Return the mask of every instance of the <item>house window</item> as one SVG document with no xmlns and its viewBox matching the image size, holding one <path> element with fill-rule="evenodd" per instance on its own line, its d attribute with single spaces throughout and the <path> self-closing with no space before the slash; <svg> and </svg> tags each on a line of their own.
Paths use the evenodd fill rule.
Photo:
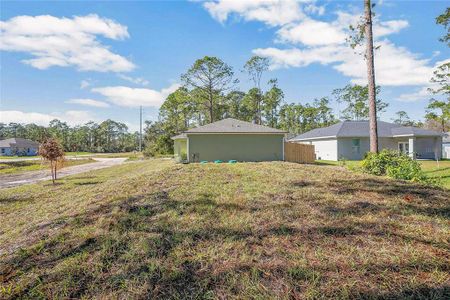
<svg viewBox="0 0 450 300">
<path fill-rule="evenodd" d="M 398 145 L 398 149 L 399 153 L 408 154 L 409 152 L 409 143 L 407 142 L 399 142 Z"/>
<path fill-rule="evenodd" d="M 352 153 L 356 153 L 359 154 L 360 152 L 360 139 L 352 139 Z"/>
<path fill-rule="evenodd" d="M 4 154 L 5 154 L 6 150 L 5 152 L 5 148 L 1 148 L 1 153 Z"/>
<path fill-rule="evenodd" d="M 29 149 L 28 147 L 27 152 L 30 153 L 30 148 Z"/>
</svg>

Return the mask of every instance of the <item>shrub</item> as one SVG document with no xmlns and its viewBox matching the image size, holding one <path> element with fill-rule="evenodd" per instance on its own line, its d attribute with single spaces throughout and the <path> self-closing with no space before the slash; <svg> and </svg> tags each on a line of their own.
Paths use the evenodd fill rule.
<svg viewBox="0 0 450 300">
<path fill-rule="evenodd" d="M 142 152 L 144 157 L 149 158 L 149 157 L 153 157 L 157 154 L 154 147 L 150 146 L 148 146 L 144 148 L 143 152 Z"/>
<path fill-rule="evenodd" d="M 433 183 L 425 174 L 422 170 L 419 163 L 408 156 L 394 151 L 387 150 L 383 150 L 378 153 L 368 153 L 362 163 L 363 170 L 368 173 L 379 176 L 386 175 L 392 178 L 399 179 L 408 180 L 425 183 Z"/>
<path fill-rule="evenodd" d="M 393 151 L 385 150 L 380 151 L 382 152 L 376 153 L 370 153 L 372 152 L 367 153 L 364 160 L 363 160 L 361 165 L 364 171 L 371 174 L 379 176 L 386 175 L 388 166 L 395 164 L 398 158 L 401 154 Z"/>
</svg>

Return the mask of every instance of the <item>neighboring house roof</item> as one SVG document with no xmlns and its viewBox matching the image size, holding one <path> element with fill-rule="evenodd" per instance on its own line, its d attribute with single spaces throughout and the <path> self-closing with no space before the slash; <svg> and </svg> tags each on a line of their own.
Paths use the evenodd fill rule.
<svg viewBox="0 0 450 300">
<path fill-rule="evenodd" d="M 343 121 L 327 127 L 315 129 L 299 135 L 293 138 L 292 140 L 303 140 L 324 138 L 353 137 L 369 137 L 369 121 Z M 403 126 L 382 121 L 377 121 L 378 129 L 378 136 L 381 137 L 410 136 L 442 136 L 439 132 L 424 129 L 410 126 Z"/>
<path fill-rule="evenodd" d="M 270 134 L 285 134 L 286 132 L 281 130 L 261 125 L 259 125 L 231 118 L 227 118 L 219 121 L 195 128 L 186 131 L 182 134 L 172 137 L 172 139 L 186 138 L 190 134 L 213 133 L 218 133 L 216 134 L 225 133 L 233 133 L 237 134 L 241 133 Z"/>
<path fill-rule="evenodd" d="M 183 139 L 187 138 L 187 135 L 185 133 L 181 133 L 181 134 L 171 137 L 171 139 L 175 140 L 176 139 Z"/>
<path fill-rule="evenodd" d="M 5 148 L 15 147 L 16 148 L 37 148 L 39 147 L 39 143 L 31 140 L 20 138 L 8 138 L 10 139 L 0 140 L 0 147 Z"/>
</svg>

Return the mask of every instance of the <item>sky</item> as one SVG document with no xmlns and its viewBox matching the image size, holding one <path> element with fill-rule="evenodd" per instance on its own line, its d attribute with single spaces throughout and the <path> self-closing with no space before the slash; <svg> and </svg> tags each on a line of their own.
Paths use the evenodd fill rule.
<svg viewBox="0 0 450 300">
<path fill-rule="evenodd" d="M 47 125 L 50 120 L 57 118 L 72 125 L 83 124 L 91 120 L 100 122 L 109 118 L 127 124 L 132 131 L 139 128 L 139 105 L 143 106 L 145 120 L 157 120 L 159 107 L 167 96 L 181 85 L 180 76 L 198 59 L 206 55 L 218 57 L 233 67 L 236 77 L 241 81 L 236 87 L 245 92 L 253 84 L 242 70 L 245 63 L 253 54 L 270 59 L 270 70 L 263 75 L 263 83 L 275 77 L 285 94 L 285 102 L 306 103 L 331 94 L 334 89 L 350 84 L 366 84 L 366 67 L 360 49 L 351 49 L 346 42 L 349 25 L 357 23 L 363 11 L 363 1 L 266 0 L 157 1 L 2 1 L 0 6 L 0 123 L 14 122 Z M 431 97 L 428 90 L 434 68 L 450 59 L 449 50 L 438 38 L 444 34 L 444 27 L 435 24 L 435 18 L 446 10 L 449 1 L 378 1 L 374 9 L 375 14 L 374 25 L 375 45 L 380 47 L 375 53 L 376 83 L 381 86 L 380 98 L 389 104 L 388 110 L 379 116 L 382 120 L 391 121 L 397 111 L 404 110 L 415 120 L 423 119 L 426 105 Z M 343 105 L 333 102 L 336 115 Z"/>
</svg>

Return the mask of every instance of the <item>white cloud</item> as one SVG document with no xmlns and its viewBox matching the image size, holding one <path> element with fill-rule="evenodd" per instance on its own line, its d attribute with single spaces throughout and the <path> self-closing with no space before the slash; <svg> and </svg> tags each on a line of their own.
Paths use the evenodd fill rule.
<svg viewBox="0 0 450 300">
<path fill-rule="evenodd" d="M 400 95 L 397 100 L 403 102 L 414 102 L 431 98 L 431 92 L 428 91 L 429 86 L 426 86 L 409 93 L 405 93 Z"/>
<path fill-rule="evenodd" d="M 76 16 L 72 18 L 60 18 L 48 15 L 32 16 L 19 16 L 0 22 L 0 32 L 2 37 L 0 41 L 0 50 L 19 52 L 24 52 L 29 54 L 34 58 L 23 60 L 23 62 L 39 69 L 46 69 L 53 66 L 67 67 L 72 66 L 81 71 L 118 72 L 125 72 L 134 69 L 134 64 L 127 59 L 110 51 L 108 46 L 103 45 L 96 37 L 101 36 L 115 40 L 121 40 L 129 37 L 127 27 L 107 18 L 102 18 L 94 14 L 84 16 Z"/>
<path fill-rule="evenodd" d="M 86 111 L 79 111 L 71 110 L 61 113 L 56 113 L 58 112 L 48 114 L 33 112 L 27 112 L 10 110 L 8 111 L 0 111 L 0 116 L 1 122 L 5 123 L 9 123 L 13 122 L 18 123 L 34 123 L 38 125 L 48 126 L 49 122 L 56 119 L 66 122 L 70 125 L 77 125 L 84 124 L 90 121 L 95 121 L 96 119 L 90 112 Z"/>
<path fill-rule="evenodd" d="M 71 100 L 67 100 L 66 103 L 78 104 L 95 107 L 109 107 L 109 104 L 104 102 L 92 99 L 69 99 Z"/>
<path fill-rule="evenodd" d="M 140 85 L 147 86 L 149 83 L 149 81 L 143 78 L 139 77 L 135 77 L 127 76 L 123 74 L 118 74 L 118 77 L 127 81 Z"/>
<path fill-rule="evenodd" d="M 278 41 L 283 43 L 302 44 L 306 46 L 314 46 L 336 44 L 346 44 L 346 38 L 350 35 L 349 28 L 350 24 L 354 26 L 360 21 L 360 15 L 355 13 L 350 13 L 342 11 L 336 12 L 337 17 L 334 21 L 328 22 L 316 20 L 308 17 L 300 22 L 288 24 L 283 26 L 277 31 Z M 375 18 L 373 30 L 375 39 L 398 32 L 410 25 L 406 20 L 400 20 L 380 21 L 379 18 Z"/>
<path fill-rule="evenodd" d="M 337 11 L 335 20 L 325 21 L 313 18 L 313 14 L 323 15 L 324 8 L 315 5 L 316 1 L 264 1 L 234 1 L 220 0 L 206 2 L 204 6 L 214 18 L 221 22 L 226 21 L 230 15 L 237 15 L 247 21 L 253 20 L 262 22 L 269 26 L 277 27 L 275 42 L 287 44 L 290 48 L 277 48 L 273 47 L 253 49 L 253 54 L 271 58 L 271 69 L 295 67 L 304 67 L 316 63 L 329 66 L 345 76 L 349 77 L 351 82 L 357 84 L 366 84 L 366 66 L 363 57 L 354 52 L 361 53 L 365 50 L 361 47 L 355 51 L 348 46 L 346 39 L 349 35 L 349 25 L 355 25 L 361 21 L 361 13 L 353 8 L 349 9 L 353 11 Z M 385 37 L 399 32 L 409 26 L 408 21 L 403 19 L 383 20 L 378 16 L 373 19 L 374 40 L 377 46 L 382 46 L 375 52 L 375 60 L 377 84 L 388 86 L 428 86 L 434 68 L 430 63 L 430 59 L 424 58 L 410 51 L 406 48 L 397 46 Z M 274 12 L 285 12 L 280 15 Z"/>
<path fill-rule="evenodd" d="M 164 101 L 168 95 L 176 90 L 181 85 L 177 84 L 173 84 L 170 86 L 160 91 L 144 88 L 133 88 L 122 86 L 114 86 L 94 88 L 92 90 L 93 92 L 98 93 L 106 97 L 106 102 L 107 101 L 120 106 L 131 107 L 143 106 L 154 107 L 159 107 Z"/>
<path fill-rule="evenodd" d="M 299 24 L 283 26 L 277 33 L 279 42 L 301 43 L 305 45 L 312 46 L 334 44 L 340 44 L 344 43 L 347 36 L 343 30 L 331 23 L 324 22 L 311 19 L 307 19 Z"/>
<path fill-rule="evenodd" d="M 237 15 L 248 21 L 260 21 L 272 26 L 282 25 L 303 19 L 305 15 L 300 6 L 302 2 L 308 3 L 316 1 L 308 0 L 301 1 L 291 0 L 241 0 L 237 1 L 233 0 L 218 0 L 216 1 L 206 1 L 203 5 L 208 11 L 212 17 L 222 23 L 228 19 L 230 15 Z M 322 9 L 318 9 L 318 13 L 322 11 Z M 312 6 L 309 10 L 313 9 Z"/>
<path fill-rule="evenodd" d="M 90 86 L 91 85 L 89 81 L 87 80 L 82 80 L 80 84 L 80 89 L 84 89 Z"/>
<path fill-rule="evenodd" d="M 409 22 L 405 20 L 390 20 L 392 21 L 380 22 L 375 22 L 373 29 L 374 35 L 377 38 L 399 32 L 403 29 L 407 28 L 409 26 Z"/>
<path fill-rule="evenodd" d="M 261 56 L 270 58 L 272 62 L 271 69 L 293 67 L 304 67 L 314 63 L 331 66 L 345 76 L 350 77 L 352 82 L 356 84 L 366 84 L 366 66 L 362 56 L 355 53 L 352 49 L 345 45 L 328 45 L 324 46 L 302 49 L 295 48 L 291 49 L 279 49 L 275 48 L 255 49 L 254 53 Z M 420 59 L 416 54 L 412 53 L 405 48 L 396 46 L 387 40 L 378 43 L 381 47 L 375 54 L 376 80 L 377 84 L 387 86 L 428 85 L 434 69 L 429 63 L 428 59 Z"/>
</svg>

